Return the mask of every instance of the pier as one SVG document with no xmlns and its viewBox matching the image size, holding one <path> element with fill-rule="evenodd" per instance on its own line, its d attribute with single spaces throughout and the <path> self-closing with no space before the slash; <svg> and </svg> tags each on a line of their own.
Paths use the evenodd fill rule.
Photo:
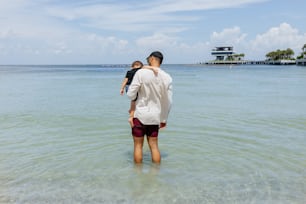
<svg viewBox="0 0 306 204">
<path fill-rule="evenodd" d="M 306 59 L 300 59 L 296 60 L 296 65 L 305 66 L 306 66 Z"/>
<path fill-rule="evenodd" d="M 210 55 L 215 56 L 215 60 L 212 60 L 204 63 L 200 63 L 200 64 L 213 65 L 295 65 L 297 61 L 289 59 L 275 60 L 267 59 L 269 60 L 244 60 L 244 54 L 236 54 L 232 46 L 228 46 L 226 47 L 215 47 L 212 51 Z"/>
<path fill-rule="evenodd" d="M 231 61 L 224 60 L 218 61 L 220 60 L 215 60 L 202 63 L 199 64 L 212 65 L 295 65 L 306 66 L 306 59 L 300 59 L 298 60 L 283 60 L 273 61 L 261 60 L 257 61 L 251 60 Z"/>
<path fill-rule="evenodd" d="M 265 64 L 272 65 L 294 65 L 296 64 L 296 60 L 267 60 Z"/>
<path fill-rule="evenodd" d="M 224 46 L 222 47 L 216 47 L 213 49 L 212 50 L 211 55 L 215 57 L 215 60 L 208 61 L 208 62 L 201 63 L 199 64 L 212 65 L 254 65 L 267 64 L 267 61 L 257 60 L 244 60 L 244 55 L 243 53 L 239 54 L 236 54 L 234 50 L 233 46 Z"/>
<path fill-rule="evenodd" d="M 199 64 L 212 65 L 255 65 L 266 64 L 266 62 L 264 61 L 258 61 L 242 60 L 231 61 L 225 60 L 212 60 L 214 61 L 203 62 L 205 63 L 201 63 Z"/>
<path fill-rule="evenodd" d="M 230 46 L 216 47 L 212 50 L 211 55 L 215 57 L 215 59 L 210 61 L 205 62 L 201 62 L 198 64 L 209 65 L 297 65 L 306 66 L 306 43 L 303 48 L 303 52 L 301 58 L 296 60 L 292 57 L 286 55 L 286 59 L 281 59 L 285 57 L 274 58 L 270 57 L 268 59 L 264 60 L 244 60 L 244 54 L 236 54 L 234 50 L 233 46 Z M 281 52 L 287 52 L 287 50 L 285 50 Z"/>
</svg>

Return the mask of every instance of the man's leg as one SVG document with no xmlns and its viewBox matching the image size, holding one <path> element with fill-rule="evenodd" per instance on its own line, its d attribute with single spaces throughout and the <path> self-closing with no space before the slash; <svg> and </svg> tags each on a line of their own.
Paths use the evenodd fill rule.
<svg viewBox="0 0 306 204">
<path fill-rule="evenodd" d="M 153 162 L 157 164 L 159 164 L 161 162 L 161 158 L 160 153 L 158 146 L 158 137 L 147 137 L 148 143 L 151 151 L 152 161 Z"/>
<path fill-rule="evenodd" d="M 137 165 L 137 163 L 142 163 L 142 162 L 143 152 L 142 154 L 143 147 L 144 137 L 137 137 L 133 136 L 134 142 L 134 161 Z"/>
</svg>

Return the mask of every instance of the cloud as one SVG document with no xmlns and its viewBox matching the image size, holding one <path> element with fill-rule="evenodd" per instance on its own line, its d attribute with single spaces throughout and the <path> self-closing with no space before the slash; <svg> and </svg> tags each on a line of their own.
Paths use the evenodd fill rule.
<svg viewBox="0 0 306 204">
<path fill-rule="evenodd" d="M 158 32 L 151 35 L 140 38 L 135 42 L 135 50 L 137 55 L 142 57 L 143 53 L 149 54 L 148 53 L 154 50 L 158 50 L 162 51 L 165 55 L 165 63 L 172 63 L 201 62 L 208 58 L 210 54 L 211 49 L 210 44 L 198 41 L 194 43 L 189 43 L 184 40 L 184 38 L 177 37 L 174 33 L 162 33 Z"/>
<path fill-rule="evenodd" d="M 70 1 L 46 0 L 42 1 L 36 0 L 2 0 L 0 3 L 0 15 L 1 37 L 8 37 L 8 34 L 34 38 L 39 38 L 44 35 L 47 38 L 59 38 L 63 35 L 73 32 L 72 30 L 78 30 L 82 32 L 91 28 L 99 33 L 104 32 L 126 32 L 127 34 L 143 32 L 147 34 L 160 30 L 171 30 L 174 32 L 180 32 L 185 31 L 193 27 L 192 22 L 200 21 L 201 15 L 197 16 L 193 15 L 188 11 L 238 7 L 245 5 L 262 2 L 264 0 L 235 0 L 231 1 L 225 0 L 216 1 L 210 0 L 192 0 L 188 1 L 182 0 L 168 0 L 146 1 L 136 4 L 130 1 L 102 1 L 90 0 L 84 1 L 80 0 Z"/>
<path fill-rule="evenodd" d="M 296 51 L 301 49 L 302 45 L 306 42 L 306 33 L 302 34 L 300 34 L 298 29 L 292 27 L 290 24 L 286 23 L 282 23 L 277 27 L 273 27 L 271 28 L 266 32 L 262 34 L 258 34 L 255 39 L 250 42 L 253 51 L 255 51 L 264 50 L 268 52 L 273 51 L 277 49 L 285 49 L 290 48 Z"/>
<path fill-rule="evenodd" d="M 11 28 L 8 28 L 8 29 L 0 31 L 0 39 L 7 39 L 13 37 L 17 35 Z"/>
<path fill-rule="evenodd" d="M 48 8 L 45 8 L 47 14 L 53 17 L 60 18 L 69 22 L 78 22 L 82 26 L 92 27 L 104 30 L 135 31 L 143 30 L 147 31 L 151 31 L 157 28 L 162 29 L 166 27 L 171 27 L 180 29 L 183 27 L 187 27 L 191 22 L 195 22 L 201 19 L 199 16 L 193 16 L 188 12 L 198 10 L 207 10 L 225 8 L 233 8 L 261 2 L 266 0 L 235 0 L 231 1 L 225 0 L 216 1 L 210 0 L 192 0 L 188 1 L 182 0 L 160 0 L 158 1 L 145 1 L 135 4 L 128 1 L 124 1 L 120 2 L 116 1 L 104 2 L 90 1 L 86 4 L 82 3 L 66 4 L 48 4 Z M 181 12 L 187 12 L 184 14 Z"/>
<path fill-rule="evenodd" d="M 192 12 L 218 9 L 244 7 L 249 5 L 263 2 L 265 0 L 235 0 L 231 1 L 225 0 L 216 1 L 212 0 L 168 0 L 146 1 L 135 4 L 135 0 L 123 1 L 117 1 L 77 0 L 73 1 L 47 0 L 2 0 L 0 4 L 0 49 L 1 63 L 9 62 L 11 58 L 20 63 L 28 63 L 45 60 L 45 63 L 120 63 L 129 62 L 131 58 L 137 58 L 137 56 L 144 56 L 152 50 L 158 49 L 168 54 L 166 61 L 170 63 L 183 62 L 194 62 L 211 59 L 210 51 L 213 47 L 221 45 L 232 45 L 238 53 L 245 53 L 247 58 L 252 59 L 257 58 L 262 59 L 268 51 L 278 49 L 293 48 L 297 54 L 306 41 L 305 36 L 288 23 L 283 23 L 257 35 L 254 39 L 249 39 L 250 34 L 243 30 L 238 26 L 227 27 L 222 30 L 203 34 L 205 29 L 215 29 L 210 27 L 200 27 L 207 12 Z"/>
<path fill-rule="evenodd" d="M 244 42 L 247 36 L 247 34 L 243 33 L 241 33 L 240 27 L 236 26 L 232 28 L 226 28 L 222 31 L 218 33 L 219 32 L 213 32 L 211 36 L 211 43 L 217 45 L 215 46 L 220 46 L 224 45 L 231 46 L 239 44 Z"/>
<path fill-rule="evenodd" d="M 178 38 L 176 37 L 170 36 L 163 33 L 156 33 L 150 36 L 142 37 L 136 40 L 136 45 L 140 47 L 149 47 L 154 49 L 155 48 L 165 48 L 169 47 L 176 46 Z"/>
<path fill-rule="evenodd" d="M 219 9 L 228 8 L 232 8 L 245 6 L 250 4 L 259 3 L 263 2 L 268 0 L 234 0 L 230 1 L 226 0 L 221 0 L 217 1 L 213 0 L 191 0 L 187 1 L 183 0 L 170 0 L 166 1 L 167 2 L 161 1 L 157 2 L 158 5 L 162 5 L 159 9 L 164 12 L 176 12 L 185 11 L 204 10 Z"/>
<path fill-rule="evenodd" d="M 14 10 L 20 9 L 25 8 L 23 7 L 29 3 L 27 3 L 28 1 L 26 0 L 4 0 L 0 1 L 0 9 L 1 13 Z"/>
<path fill-rule="evenodd" d="M 57 55 L 68 54 L 69 54 L 73 51 L 67 47 L 66 43 L 62 42 L 59 42 L 55 44 L 53 49 L 52 52 Z"/>
<path fill-rule="evenodd" d="M 117 38 L 113 36 L 106 37 L 95 34 L 90 34 L 82 37 L 82 46 L 87 46 L 92 48 L 87 50 L 89 50 L 93 53 L 90 54 L 100 53 L 101 55 L 102 53 L 105 54 L 109 53 L 118 54 L 126 51 L 127 47 L 129 43 L 127 40 Z"/>
<path fill-rule="evenodd" d="M 256 35 L 255 39 L 248 39 L 246 33 L 242 33 L 241 29 L 237 26 L 230 28 L 226 28 L 220 32 L 212 32 L 209 43 L 212 47 L 217 46 L 234 46 L 235 51 L 238 53 L 245 53 L 247 59 L 252 59 L 256 60 L 261 59 L 261 60 L 265 59 L 266 53 L 279 49 L 285 49 L 290 48 L 294 50 L 297 56 L 301 51 L 301 47 L 305 44 L 306 40 L 306 33 L 302 34 L 298 30 L 287 23 L 281 23 L 279 26 L 270 28 L 266 32 Z"/>
<path fill-rule="evenodd" d="M 50 16 L 65 20 L 69 23 L 78 23 L 82 27 L 97 28 L 97 29 L 114 31 L 137 32 L 142 30 L 146 31 L 150 31 L 155 30 L 157 26 L 160 28 L 169 27 L 179 28 L 182 26 L 172 22 L 187 22 L 195 19 L 194 18 L 188 17 L 174 16 L 166 14 L 160 11 L 155 9 L 151 9 L 151 7 L 143 4 L 144 5 L 138 7 L 134 5 L 128 4 L 119 3 L 113 5 L 105 4 L 89 5 L 70 8 L 60 7 L 54 7 L 46 9 L 48 14 Z"/>
</svg>

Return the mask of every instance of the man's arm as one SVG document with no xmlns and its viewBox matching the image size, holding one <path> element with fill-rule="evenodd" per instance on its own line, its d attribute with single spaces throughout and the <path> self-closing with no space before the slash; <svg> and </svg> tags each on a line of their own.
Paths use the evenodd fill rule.
<svg viewBox="0 0 306 204">
<path fill-rule="evenodd" d="M 164 97 L 162 98 L 161 105 L 162 110 L 161 111 L 161 115 L 160 122 L 161 122 L 160 126 L 161 128 L 166 126 L 167 121 L 170 110 L 171 109 L 172 101 L 173 90 L 172 89 L 172 80 L 170 77 L 170 82 L 168 86 L 169 87 L 165 87 L 165 92 L 167 93 L 164 93 Z"/>
</svg>

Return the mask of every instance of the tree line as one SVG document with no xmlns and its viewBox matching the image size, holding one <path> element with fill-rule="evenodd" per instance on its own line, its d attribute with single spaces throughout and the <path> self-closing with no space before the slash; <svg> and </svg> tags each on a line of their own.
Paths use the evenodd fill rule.
<svg viewBox="0 0 306 204">
<path fill-rule="evenodd" d="M 304 59 L 302 58 L 306 57 L 306 45 L 305 43 L 302 49 L 302 53 L 296 58 L 299 59 Z"/>
<path fill-rule="evenodd" d="M 277 61 L 278 60 L 294 60 L 294 51 L 291 49 L 289 48 L 285 50 L 279 50 L 279 49 L 275 51 L 270 52 L 266 54 L 266 58 L 269 60 Z"/>
<path fill-rule="evenodd" d="M 239 61 L 243 59 L 245 55 L 246 54 L 243 53 L 239 54 L 233 54 L 228 56 L 226 60 L 231 61 L 238 60 Z"/>
<path fill-rule="evenodd" d="M 271 60 L 275 61 L 282 60 L 295 60 L 294 55 L 295 54 L 293 50 L 290 48 L 285 49 L 287 50 L 282 50 L 278 49 L 278 50 L 267 53 L 266 56 L 267 60 Z M 306 44 L 304 44 L 301 55 L 300 55 L 296 58 L 299 59 L 304 58 L 305 55 L 306 57 Z"/>
</svg>

